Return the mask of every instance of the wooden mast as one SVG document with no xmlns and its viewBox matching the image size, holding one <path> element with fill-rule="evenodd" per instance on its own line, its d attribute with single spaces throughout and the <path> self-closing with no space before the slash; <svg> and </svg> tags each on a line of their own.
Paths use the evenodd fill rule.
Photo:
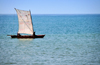
<svg viewBox="0 0 100 65">
<path fill-rule="evenodd" d="M 33 35 L 35 38 L 35 32 L 34 31 L 32 19 L 31 12 L 29 9 L 30 13 L 31 21 L 33 31 Z"/>
</svg>

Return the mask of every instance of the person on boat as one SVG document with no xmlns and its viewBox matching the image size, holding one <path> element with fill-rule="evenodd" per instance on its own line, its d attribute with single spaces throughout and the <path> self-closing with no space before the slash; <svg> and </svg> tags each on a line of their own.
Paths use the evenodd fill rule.
<svg viewBox="0 0 100 65">
<path fill-rule="evenodd" d="M 33 35 L 35 39 L 35 32 L 33 32 Z"/>
<path fill-rule="evenodd" d="M 18 32 L 17 35 L 17 36 L 21 36 Z"/>
</svg>

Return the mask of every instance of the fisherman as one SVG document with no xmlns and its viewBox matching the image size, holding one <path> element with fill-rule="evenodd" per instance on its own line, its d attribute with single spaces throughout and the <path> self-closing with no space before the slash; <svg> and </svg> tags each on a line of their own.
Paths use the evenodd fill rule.
<svg viewBox="0 0 100 65">
<path fill-rule="evenodd" d="M 21 36 L 18 32 L 17 35 L 17 36 Z"/>
<path fill-rule="evenodd" d="M 33 35 L 35 39 L 35 32 L 33 32 Z"/>
</svg>

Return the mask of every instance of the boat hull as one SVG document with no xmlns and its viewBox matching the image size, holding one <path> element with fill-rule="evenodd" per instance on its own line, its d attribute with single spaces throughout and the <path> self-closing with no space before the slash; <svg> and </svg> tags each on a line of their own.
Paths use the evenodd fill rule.
<svg viewBox="0 0 100 65">
<path fill-rule="evenodd" d="M 46 35 L 37 35 L 33 36 L 29 35 L 31 36 L 25 35 L 18 36 L 16 35 L 7 35 L 12 37 L 10 38 L 42 38 Z"/>
</svg>

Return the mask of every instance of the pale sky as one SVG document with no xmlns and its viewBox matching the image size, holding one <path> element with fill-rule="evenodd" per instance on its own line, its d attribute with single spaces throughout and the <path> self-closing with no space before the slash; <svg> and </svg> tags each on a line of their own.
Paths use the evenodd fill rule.
<svg viewBox="0 0 100 65">
<path fill-rule="evenodd" d="M 16 14 L 16 10 L 15 12 L 14 8 L 24 10 L 31 10 L 31 13 L 34 14 L 100 14 L 100 0 L 0 0 L 0 14 Z"/>
</svg>

